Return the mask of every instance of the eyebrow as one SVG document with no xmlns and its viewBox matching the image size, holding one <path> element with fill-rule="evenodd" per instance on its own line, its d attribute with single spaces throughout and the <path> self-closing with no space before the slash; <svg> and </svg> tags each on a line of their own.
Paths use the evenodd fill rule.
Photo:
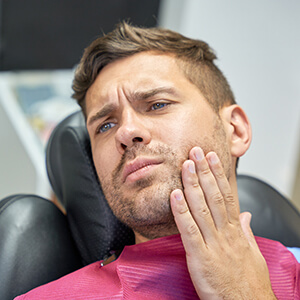
<svg viewBox="0 0 300 300">
<path fill-rule="evenodd" d="M 96 121 L 104 117 L 109 114 L 115 109 L 116 105 L 111 103 L 107 103 L 109 104 L 105 104 L 95 115 L 90 118 L 87 125 L 90 126 Z"/>
<path fill-rule="evenodd" d="M 175 88 L 169 87 L 161 87 L 153 89 L 152 89 L 145 91 L 137 91 L 130 94 L 130 97 L 131 101 L 146 100 L 159 94 L 165 93 L 166 94 L 176 95 L 177 94 L 174 89 Z"/>
<path fill-rule="evenodd" d="M 138 91 L 131 93 L 130 92 L 129 98 L 131 102 L 133 102 L 141 100 L 146 100 L 157 95 L 157 94 L 161 94 L 163 93 L 173 95 L 177 95 L 176 91 L 171 87 L 161 87 L 159 88 L 152 89 L 145 91 Z M 109 114 L 116 109 L 116 105 L 112 103 L 107 103 L 93 116 L 88 121 L 87 125 L 90 126 L 96 121 L 104 117 Z"/>
</svg>

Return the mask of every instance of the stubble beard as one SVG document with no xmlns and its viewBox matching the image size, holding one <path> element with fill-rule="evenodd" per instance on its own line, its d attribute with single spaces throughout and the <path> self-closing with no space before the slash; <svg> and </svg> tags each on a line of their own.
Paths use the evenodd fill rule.
<svg viewBox="0 0 300 300">
<path fill-rule="evenodd" d="M 188 158 L 188 154 L 191 148 L 195 146 L 201 146 L 204 152 L 216 151 L 222 162 L 228 180 L 231 173 L 231 158 L 229 152 L 225 150 L 226 136 L 223 126 L 217 121 L 212 136 L 203 138 L 202 142 L 196 141 L 190 142 L 186 145 L 176 152 L 168 146 L 161 144 L 151 147 L 137 143 L 131 148 L 125 151 L 120 162 L 113 172 L 111 178 L 105 178 L 98 174 L 104 194 L 115 216 L 134 231 L 146 238 L 151 239 L 178 233 L 170 205 L 170 195 L 173 190 L 178 189 L 183 190 L 181 175 L 182 164 Z M 129 187 L 126 187 L 122 181 L 122 173 L 125 163 L 139 156 L 157 157 L 163 160 L 163 165 L 159 167 L 159 171 L 153 172 L 153 175 L 143 178 L 137 181 Z"/>
<path fill-rule="evenodd" d="M 182 163 L 186 160 L 186 154 L 177 155 L 170 147 L 163 145 L 159 145 L 151 148 L 138 143 L 125 152 L 120 162 L 113 172 L 110 180 L 104 179 L 100 179 L 105 196 L 113 212 L 118 219 L 136 232 L 149 239 L 177 233 L 178 232 L 170 206 L 169 196 L 174 189 L 182 189 L 181 172 Z M 163 161 L 156 171 L 152 174 L 136 181 L 129 186 L 125 185 L 122 181 L 122 173 L 125 163 L 139 156 L 156 157 Z"/>
</svg>

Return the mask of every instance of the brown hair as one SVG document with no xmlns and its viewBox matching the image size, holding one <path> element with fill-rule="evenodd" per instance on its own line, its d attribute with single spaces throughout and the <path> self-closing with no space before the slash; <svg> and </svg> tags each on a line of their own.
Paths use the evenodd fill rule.
<svg viewBox="0 0 300 300">
<path fill-rule="evenodd" d="M 208 44 L 202 41 L 191 39 L 170 30 L 159 28 L 142 28 L 131 25 L 125 22 L 120 22 L 113 31 L 108 34 L 96 39 L 86 48 L 79 64 L 76 70 L 72 88 L 74 91 L 73 98 L 76 99 L 85 114 L 85 96 L 87 91 L 92 84 L 103 67 L 121 58 L 127 57 L 140 52 L 147 51 L 155 51 L 173 55 L 178 59 L 177 61 L 179 66 L 189 80 L 198 87 L 205 98 L 209 102 L 216 112 L 226 104 L 235 104 L 234 96 L 225 77 L 214 63 L 216 56 Z"/>
</svg>

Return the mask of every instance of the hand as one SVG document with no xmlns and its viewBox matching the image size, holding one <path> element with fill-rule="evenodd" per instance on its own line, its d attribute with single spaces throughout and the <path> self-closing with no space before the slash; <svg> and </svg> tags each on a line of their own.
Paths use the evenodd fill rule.
<svg viewBox="0 0 300 300">
<path fill-rule="evenodd" d="M 220 161 L 214 152 L 210 152 L 205 157 L 201 148 L 195 147 L 190 151 L 189 160 L 184 162 L 182 170 L 182 178 L 184 191 L 174 190 L 170 196 L 172 210 L 186 253 L 187 264 L 190 275 L 198 296 L 202 299 L 276 299 L 272 290 L 267 265 L 257 245 L 250 226 L 251 214 L 247 213 L 240 214 L 238 202 L 234 197 Z"/>
</svg>

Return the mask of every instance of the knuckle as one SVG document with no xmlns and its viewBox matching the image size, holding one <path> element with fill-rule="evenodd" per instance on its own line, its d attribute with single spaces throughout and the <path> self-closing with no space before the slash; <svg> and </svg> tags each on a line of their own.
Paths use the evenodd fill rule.
<svg viewBox="0 0 300 300">
<path fill-rule="evenodd" d="M 214 204 L 218 205 L 222 205 L 224 203 L 224 199 L 222 195 L 219 193 L 215 193 L 217 194 L 212 195 L 212 200 L 214 203 Z"/>
<path fill-rule="evenodd" d="M 178 209 L 178 213 L 181 215 L 188 213 L 189 211 L 188 207 L 184 206 L 185 207 L 181 207 Z"/>
<path fill-rule="evenodd" d="M 224 198 L 227 203 L 231 205 L 236 205 L 236 203 L 234 197 L 232 193 L 226 193 L 225 195 L 224 193 Z"/>
<path fill-rule="evenodd" d="M 186 231 L 188 235 L 193 236 L 195 236 L 199 234 L 199 229 L 195 223 L 191 224 L 186 227 Z"/>
<path fill-rule="evenodd" d="M 220 170 L 216 170 L 214 173 L 215 177 L 218 179 L 223 179 L 224 177 L 224 173 L 222 169 L 218 169 Z"/>
<path fill-rule="evenodd" d="M 204 168 L 206 169 L 201 170 L 201 174 L 205 176 L 205 175 L 209 175 L 211 172 L 209 168 Z"/>
<path fill-rule="evenodd" d="M 194 176 L 190 176 L 190 177 L 185 179 L 186 187 L 198 188 L 200 187 L 199 183 L 198 178 L 197 178 Z"/>
<path fill-rule="evenodd" d="M 197 213 L 198 213 L 199 216 L 205 217 L 210 215 L 210 211 L 208 207 L 206 206 L 204 207 L 199 208 Z"/>
<path fill-rule="evenodd" d="M 195 182 L 190 185 L 194 188 L 195 188 L 195 189 L 200 187 L 200 186 L 198 182 Z"/>
</svg>

